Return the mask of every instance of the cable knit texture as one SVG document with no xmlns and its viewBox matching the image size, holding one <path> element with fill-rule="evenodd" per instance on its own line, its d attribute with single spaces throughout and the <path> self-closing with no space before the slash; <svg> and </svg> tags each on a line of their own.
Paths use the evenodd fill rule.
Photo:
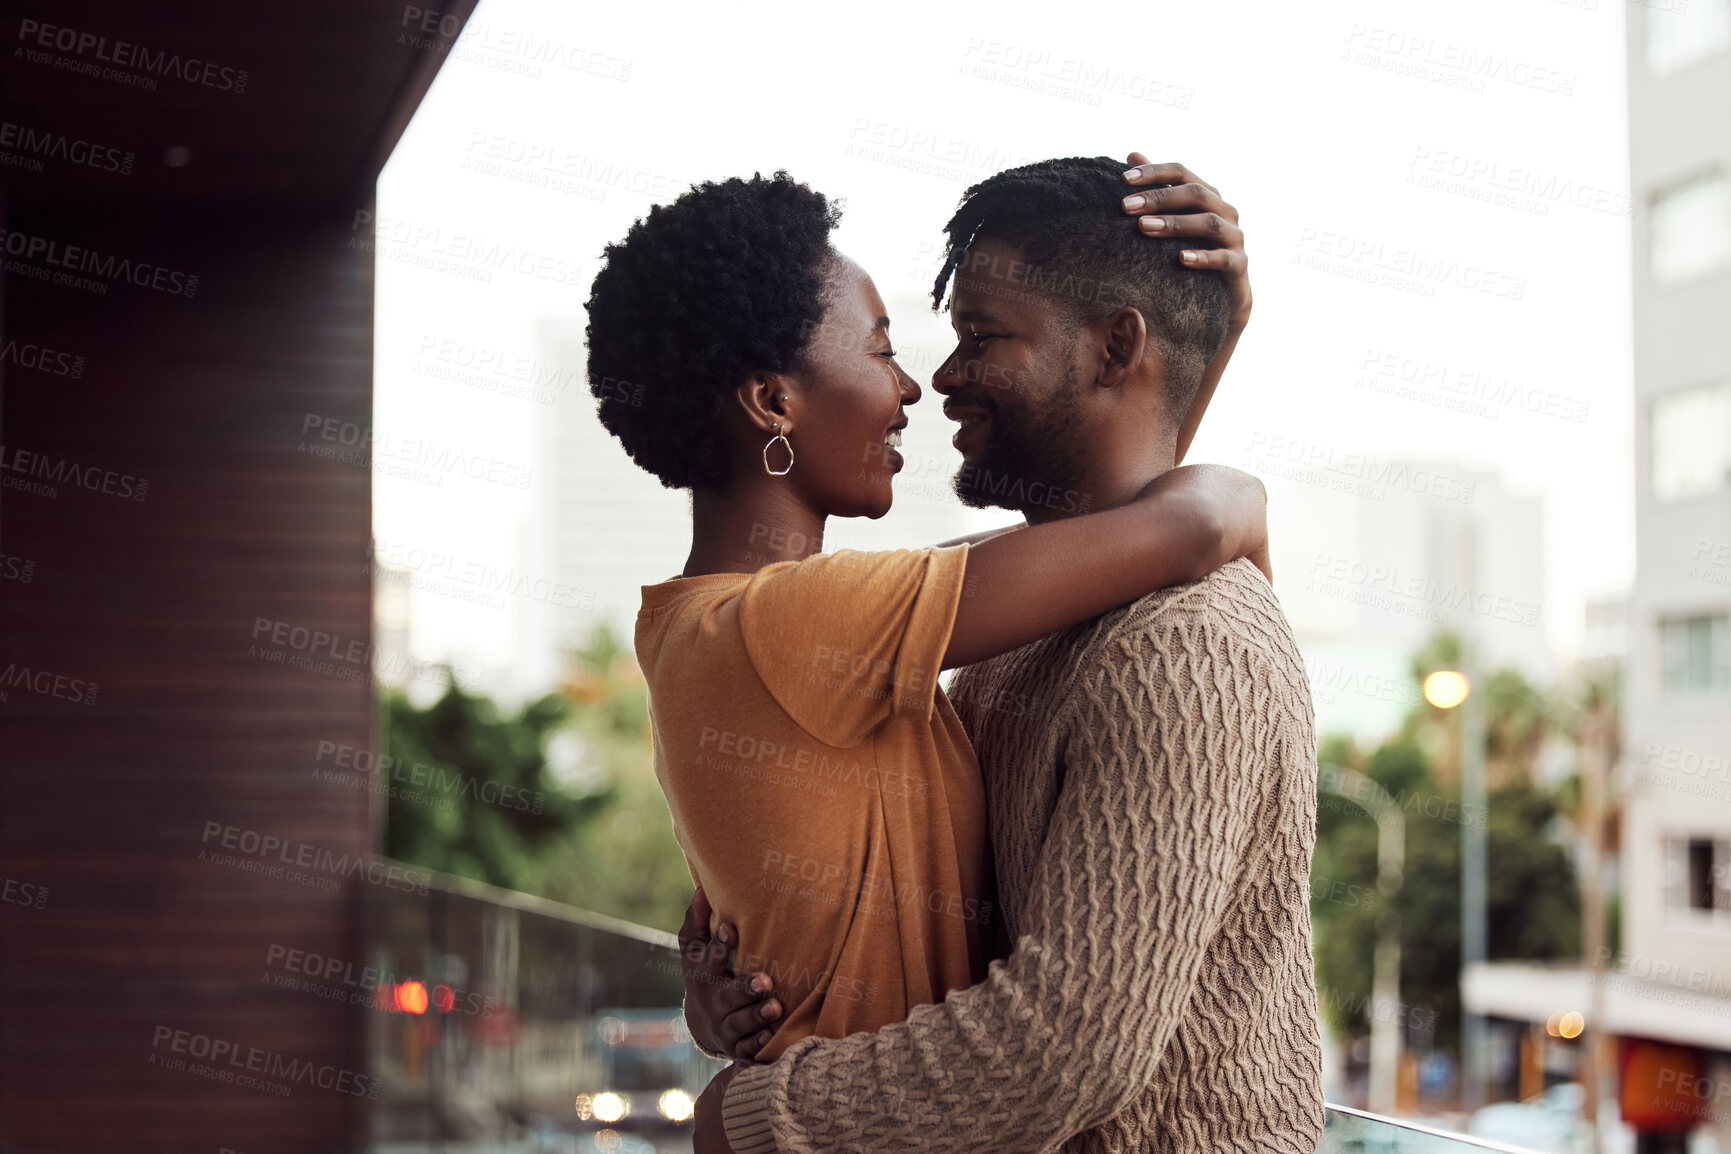
<svg viewBox="0 0 1731 1154">
<path fill-rule="evenodd" d="M 842 1039 L 804 1039 L 772 1064 L 741 1069 L 728 1091 L 723 1115 L 735 1151 L 1063 1151 L 1067 1154 L 1315 1150 L 1323 1121 L 1320 1040 L 1312 962 L 1308 876 L 1315 831 L 1316 746 L 1308 681 L 1289 626 L 1265 580 L 1241 560 L 1192 585 L 1161 591 L 1095 620 L 963 671 L 951 694 L 986 771 L 999 895 L 1015 952 L 991 965 L 985 982 L 914 1010 L 906 1022 Z"/>
</svg>

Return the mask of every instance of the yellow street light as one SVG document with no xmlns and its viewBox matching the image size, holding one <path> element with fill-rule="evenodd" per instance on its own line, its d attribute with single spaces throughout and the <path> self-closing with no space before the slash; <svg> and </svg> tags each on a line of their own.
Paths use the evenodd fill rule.
<svg viewBox="0 0 1731 1154">
<path fill-rule="evenodd" d="M 1463 673 L 1452 670 L 1438 670 L 1428 675 L 1423 681 L 1423 694 L 1428 703 L 1440 709 L 1453 709 L 1466 700 L 1470 691 L 1470 682 Z"/>
</svg>

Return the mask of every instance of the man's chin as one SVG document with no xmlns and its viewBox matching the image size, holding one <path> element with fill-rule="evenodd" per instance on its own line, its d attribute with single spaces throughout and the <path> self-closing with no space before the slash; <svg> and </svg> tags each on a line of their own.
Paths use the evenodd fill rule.
<svg viewBox="0 0 1731 1154">
<path fill-rule="evenodd" d="M 976 509 L 1005 508 L 1013 510 L 1014 507 L 995 495 L 956 485 L 953 490 L 959 501 L 965 506 Z"/>
<path fill-rule="evenodd" d="M 997 492 L 992 491 L 991 479 L 1005 472 L 994 463 L 990 442 L 971 453 L 963 453 L 961 465 L 952 479 L 951 487 L 958 500 L 967 507 L 978 509 L 1002 508 L 1014 510 L 1018 507 L 1010 502 L 1002 484 L 996 486 Z"/>
<path fill-rule="evenodd" d="M 1020 506 L 1000 485 L 996 492 L 975 482 L 987 479 L 992 475 L 978 467 L 970 468 L 965 464 L 963 468 L 952 480 L 952 489 L 959 501 L 967 507 L 978 509 L 1000 508 L 1012 511 L 1020 511 Z"/>
</svg>

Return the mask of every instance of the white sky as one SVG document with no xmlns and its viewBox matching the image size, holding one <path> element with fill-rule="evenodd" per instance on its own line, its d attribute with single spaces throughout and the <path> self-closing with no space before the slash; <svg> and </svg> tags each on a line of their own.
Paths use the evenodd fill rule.
<svg viewBox="0 0 1731 1154">
<path fill-rule="evenodd" d="M 1625 587 L 1633 575 L 1629 240 L 1623 1 L 1493 0 L 1383 4 L 1337 0 L 1160 5 L 1052 4 L 816 6 L 724 3 L 600 7 L 539 0 L 484 0 L 380 180 L 376 384 L 378 437 L 415 438 L 495 459 L 506 474 L 532 467 L 536 404 L 425 377 L 423 349 L 443 340 L 530 358 L 540 317 L 580 318 L 600 250 L 648 208 L 699 180 L 783 169 L 847 204 L 837 244 L 872 273 L 889 304 L 903 363 L 924 384 L 948 345 L 948 327 L 924 306 L 938 233 L 964 186 L 1012 164 L 1054 155 L 1144 153 L 1189 164 L 1240 209 L 1253 264 L 1256 314 L 1189 459 L 1243 465 L 1252 446 L 1290 437 L 1310 451 L 1444 462 L 1499 472 L 1509 489 L 1543 495 L 1546 634 L 1565 653 L 1578 645 L 1583 600 Z M 376 536 L 510 564 L 530 506 L 528 490 L 452 476 L 436 486 L 376 475 Z M 1479 397 L 1494 419 L 1354 386 L 1365 363 L 1387 353 L 1482 376 L 1564 416 Z M 426 656 L 491 649 L 502 619 L 439 596 L 416 598 L 416 646 Z M 412 264 L 476 244 L 510 245 L 544 276 L 492 269 L 490 282 Z M 1300 487 L 1270 481 L 1277 568 L 1299 569 L 1304 550 Z M 911 414 L 910 453 L 942 460 L 950 430 L 929 395 Z M 1413 255 L 1444 278 L 1422 277 L 1430 295 L 1366 282 Z M 1483 201 L 1496 181 L 1526 188 L 1519 207 Z M 906 544 L 924 543 L 917 508 L 901 512 Z M 1432 161 L 1449 189 L 1420 187 Z M 1477 270 L 1490 270 L 1494 292 L 1473 291 Z M 477 171 L 494 149 L 498 170 Z M 1432 69 L 1417 77 L 1384 65 Z"/>
</svg>

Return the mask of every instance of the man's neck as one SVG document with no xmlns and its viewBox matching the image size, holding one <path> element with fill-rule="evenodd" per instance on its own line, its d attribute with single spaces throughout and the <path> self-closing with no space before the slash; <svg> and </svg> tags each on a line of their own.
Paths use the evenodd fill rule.
<svg viewBox="0 0 1731 1154">
<path fill-rule="evenodd" d="M 1092 464 L 1071 486 L 1077 499 L 1056 502 L 1056 508 L 1045 505 L 1022 508 L 1022 512 L 1030 525 L 1054 522 L 1075 516 L 1116 508 L 1132 501 L 1152 482 L 1175 467 L 1175 431 L 1156 439 L 1155 444 L 1144 444 L 1116 452 L 1106 445 L 1099 451 L 1086 454 Z"/>
</svg>

